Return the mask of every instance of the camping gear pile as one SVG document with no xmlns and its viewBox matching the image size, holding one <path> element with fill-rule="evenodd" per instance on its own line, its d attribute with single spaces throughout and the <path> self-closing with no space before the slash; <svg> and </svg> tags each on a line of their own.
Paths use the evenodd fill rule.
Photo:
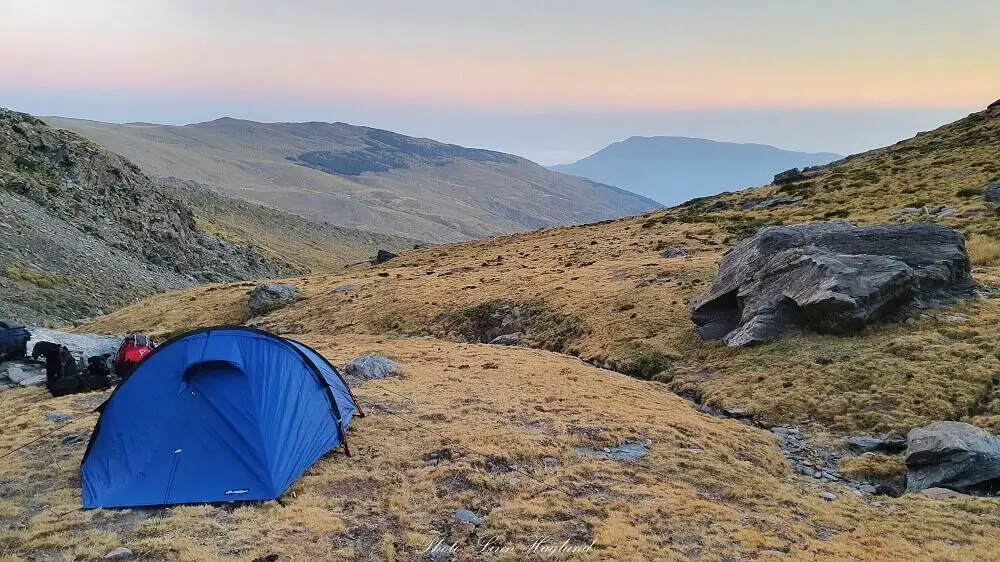
<svg viewBox="0 0 1000 562">
<path fill-rule="evenodd" d="M 0 321 L 0 361 L 14 361 L 15 365 L 7 369 L 30 373 L 32 364 L 45 366 L 45 385 L 53 397 L 106 389 L 129 376 L 147 355 L 154 349 L 155 345 L 147 335 L 128 335 L 118 345 L 114 354 L 99 352 L 104 350 L 103 346 L 83 346 L 83 357 L 78 361 L 67 345 L 73 345 L 71 335 L 41 328 L 36 330 L 44 336 L 51 337 L 58 341 L 40 341 L 31 346 L 30 360 L 27 355 L 32 334 L 21 325 L 10 321 Z M 88 357 L 87 353 L 99 353 Z M 77 354 L 81 347 L 76 344 Z M 9 384 L 0 387 L 7 388 Z"/>
<path fill-rule="evenodd" d="M 147 335 L 129 335 L 120 344 L 112 360 L 111 354 L 104 354 L 90 357 L 78 364 L 67 346 L 45 341 L 36 343 L 31 354 L 34 360 L 44 356 L 46 367 L 46 386 L 53 397 L 107 389 L 117 381 L 126 379 L 149 353 L 154 349 L 155 345 Z"/>
<path fill-rule="evenodd" d="M 151 351 L 104 403 L 81 466 L 83 508 L 113 508 L 276 499 L 317 460 L 341 445 L 348 455 L 346 432 L 354 415 L 363 415 L 343 377 L 326 359 L 305 344 L 248 327 L 219 327 L 196 330 L 176 337 Z"/>
</svg>

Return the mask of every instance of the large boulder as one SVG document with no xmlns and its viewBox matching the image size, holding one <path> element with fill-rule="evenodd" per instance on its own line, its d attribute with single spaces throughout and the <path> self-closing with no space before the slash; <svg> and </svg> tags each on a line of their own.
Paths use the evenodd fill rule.
<svg viewBox="0 0 1000 562">
<path fill-rule="evenodd" d="M 944 421 L 911 430 L 908 435 L 908 444 L 906 456 L 907 476 L 907 490 L 913 492 L 938 487 L 971 494 L 993 494 L 1000 489 L 1000 439 L 982 429 L 965 423 Z"/>
<path fill-rule="evenodd" d="M 856 333 L 869 325 L 887 319 L 902 319 L 923 309 L 953 304 L 958 298 L 972 295 L 971 267 L 962 232 L 935 224 L 883 225 L 860 228 L 841 222 L 765 228 L 733 249 L 723 259 L 717 277 L 708 291 L 691 303 L 691 317 L 702 337 L 738 347 L 774 340 L 788 334 L 812 332 L 828 334 Z"/>
<path fill-rule="evenodd" d="M 301 293 L 297 287 L 293 285 L 277 284 L 262 284 L 254 288 L 249 297 L 248 307 L 250 317 L 258 317 L 288 305 L 297 300 L 301 297 Z"/>
</svg>

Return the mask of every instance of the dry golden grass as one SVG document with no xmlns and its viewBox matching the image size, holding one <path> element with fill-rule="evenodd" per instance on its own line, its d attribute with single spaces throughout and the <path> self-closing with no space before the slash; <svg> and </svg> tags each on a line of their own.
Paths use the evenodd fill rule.
<svg viewBox="0 0 1000 562">
<path fill-rule="evenodd" d="M 898 434 L 931 421 L 956 418 L 1000 430 L 1000 395 L 991 380 L 1000 369 L 1000 299 L 978 299 L 946 311 L 931 311 L 909 324 L 874 329 L 855 337 L 802 336 L 744 350 L 729 350 L 695 336 L 686 304 L 707 287 L 727 246 L 759 225 L 844 215 L 859 222 L 936 220 L 978 235 L 997 237 L 1000 227 L 968 193 L 996 174 L 999 111 L 837 165 L 797 191 L 808 196 L 801 204 L 760 212 L 705 212 L 704 203 L 604 224 L 557 229 L 414 252 L 383 266 L 290 280 L 304 292 L 302 300 L 265 318 L 263 325 L 314 345 L 338 365 L 364 350 L 385 353 L 408 365 L 406 378 L 364 384 L 358 391 L 364 405 L 376 403 L 409 421 L 373 407 L 349 432 L 356 457 L 332 456 L 319 462 L 293 488 L 286 508 L 266 503 L 236 508 L 182 507 L 158 513 L 93 511 L 55 517 L 80 505 L 75 480 L 82 446 L 58 446 L 58 434 L 0 462 L 0 557 L 93 558 L 122 543 L 151 559 L 210 560 L 278 553 L 289 559 L 413 560 L 434 536 L 461 544 L 459 559 L 478 559 L 471 544 L 491 536 L 519 546 L 539 535 L 596 543 L 596 550 L 581 558 L 598 560 L 709 559 L 995 560 L 1000 541 L 1000 510 L 993 500 L 873 499 L 791 476 L 770 433 L 698 414 L 669 390 L 692 390 L 715 406 L 744 407 L 764 421 L 792 422 L 829 441 L 846 432 Z M 245 322 L 249 282 L 162 295 L 100 319 L 85 328 L 116 333 L 142 331 L 165 335 L 201 326 Z M 658 382 L 645 382 L 586 366 L 573 357 L 538 350 L 459 343 L 448 321 L 500 298 L 546 311 L 543 324 L 529 330 L 527 341 L 603 364 L 620 366 L 642 354 L 670 359 Z M 86 412 L 101 396 L 48 399 L 38 391 L 6 391 L 0 447 L 22 442 L 44 431 L 46 411 Z M 644 437 L 654 440 L 651 454 L 632 464 L 579 456 L 574 447 L 601 447 Z M 913 204 L 912 197 L 973 212 L 965 217 L 895 219 L 891 210 Z M 875 456 L 845 460 L 844 470 L 865 477 L 900 475 L 899 460 Z M 488 521 L 476 536 L 448 521 L 455 508 L 471 508 Z M 1000 286 L 1000 269 L 986 262 L 974 270 L 978 282 Z M 769 187 L 720 198 L 734 203 L 779 191 Z M 687 257 L 665 259 L 662 250 L 682 246 Z M 841 496 L 830 504 L 819 499 L 825 489 Z M 484 454 L 467 452 L 449 439 L 456 439 Z M 512 462 L 532 477 L 507 469 Z M 517 553 L 492 559 L 522 559 Z"/>
<path fill-rule="evenodd" d="M 384 353 L 407 365 L 405 378 L 361 384 L 357 392 L 368 417 L 357 419 L 348 436 L 355 456 L 334 454 L 318 462 L 285 496 L 286 508 L 271 502 L 230 508 L 206 506 L 176 507 L 160 511 L 79 511 L 78 466 L 86 444 L 59 445 L 67 433 L 88 434 L 95 417 L 83 418 L 105 393 L 50 399 L 37 389 L 5 392 L 2 448 L 23 442 L 53 427 L 44 413 L 63 412 L 83 420 L 0 461 L 0 512 L 10 515 L 0 522 L 0 557 L 90 560 L 124 544 L 144 559 L 201 560 L 245 559 L 276 553 L 284 560 L 425 560 L 419 551 L 435 537 L 460 544 L 459 559 L 523 559 L 525 555 L 478 555 L 475 545 L 492 537 L 507 545 L 525 547 L 541 536 L 586 543 L 596 540 L 595 550 L 579 559 L 616 560 L 755 558 L 763 551 L 778 551 L 797 559 L 970 560 L 989 558 L 1000 541 L 1000 512 L 990 500 L 944 502 L 915 497 L 881 501 L 881 507 L 836 485 L 822 486 L 791 477 L 770 433 L 702 415 L 660 386 L 584 365 L 572 358 L 544 351 L 451 343 L 422 338 L 393 339 L 375 336 L 311 336 L 302 338 L 339 365 L 365 350 Z M 578 455 L 573 448 L 612 446 L 626 439 L 652 439 L 651 453 L 633 464 Z M 472 509 L 487 521 L 479 531 L 449 522 L 454 509 Z M 819 497 L 828 489 L 841 497 L 830 504 Z M 500 369 L 480 368 L 491 361 Z M 529 475 L 510 470 L 511 463 Z"/>
<path fill-rule="evenodd" d="M 868 454 L 859 456 L 843 458 L 840 464 L 841 472 L 849 478 L 864 480 L 905 480 L 907 470 L 902 456 L 891 456 L 875 454 Z"/>
<path fill-rule="evenodd" d="M 673 371 L 660 378 L 675 388 L 698 391 L 711 405 L 746 408 L 765 421 L 822 425 L 835 431 L 903 434 L 912 427 L 941 419 L 966 419 L 999 429 L 1000 402 L 982 393 L 1000 367 L 1000 300 L 988 299 L 969 302 L 952 311 L 930 313 L 913 324 L 879 328 L 857 337 L 802 336 L 755 348 L 733 350 L 699 339 L 688 316 L 687 303 L 710 284 L 722 254 L 726 232 L 717 225 L 660 222 L 656 216 L 626 219 L 612 223 L 551 230 L 415 252 L 381 267 L 291 280 L 303 290 L 303 300 L 266 318 L 268 328 L 292 334 L 403 334 L 455 339 L 440 319 L 443 313 L 465 310 L 498 299 L 537 304 L 567 317 L 563 324 L 577 327 L 561 350 L 603 365 L 609 361 L 622 368 L 639 348 L 657 351 L 672 359 Z M 246 322 L 246 298 L 253 285 L 244 283 L 160 296 L 98 320 L 86 329 L 120 332 L 140 330 L 164 333 L 219 323 Z M 545 328 L 528 340 L 539 347 L 556 347 L 558 330 Z M 998 270 L 988 267 L 976 269 L 979 282 L 996 284 Z M 664 259 L 659 252 L 673 246 L 685 248 L 688 257 Z M 967 324 L 953 324 L 940 318 L 957 312 L 968 317 Z"/>
<path fill-rule="evenodd" d="M 1000 241 L 992 237 L 979 234 L 975 234 L 970 236 L 967 242 L 967 247 L 971 260 L 974 265 L 987 266 L 997 265 L 1000 261 Z"/>
</svg>

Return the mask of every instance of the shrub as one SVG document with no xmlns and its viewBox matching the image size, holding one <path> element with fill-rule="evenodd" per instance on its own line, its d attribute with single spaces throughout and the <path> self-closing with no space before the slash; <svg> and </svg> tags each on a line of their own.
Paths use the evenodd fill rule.
<svg viewBox="0 0 1000 562">
<path fill-rule="evenodd" d="M 983 195 L 983 190 L 978 188 L 964 188 L 966 189 L 959 190 L 956 194 L 960 197 L 975 197 Z"/>
<path fill-rule="evenodd" d="M 32 270 L 22 269 L 12 265 L 8 265 L 5 269 L 5 276 L 11 280 L 27 282 L 44 289 L 53 289 L 66 283 L 67 279 L 59 275 L 49 274 Z"/>
<path fill-rule="evenodd" d="M 871 455 L 844 458 L 840 464 L 841 471 L 846 477 L 857 479 L 882 480 L 892 480 L 905 479 L 906 472 L 905 459 L 901 456 Z"/>
<path fill-rule="evenodd" d="M 647 380 L 661 380 L 672 371 L 673 363 L 667 355 L 645 344 L 637 344 L 628 351 L 626 356 L 618 365 L 619 372 L 638 379 Z"/>
<path fill-rule="evenodd" d="M 843 209 L 837 209 L 826 212 L 823 216 L 825 219 L 836 218 L 847 218 L 851 214 L 849 210 Z"/>
</svg>

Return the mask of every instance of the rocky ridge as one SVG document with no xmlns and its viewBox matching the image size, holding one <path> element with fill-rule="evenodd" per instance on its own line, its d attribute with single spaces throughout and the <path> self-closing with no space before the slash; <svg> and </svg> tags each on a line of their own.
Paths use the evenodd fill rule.
<svg viewBox="0 0 1000 562">
<path fill-rule="evenodd" d="M 11 305 L 10 315 L 20 320 L 35 323 L 45 320 L 65 321 L 95 315 L 156 292 L 204 283 L 290 275 L 298 271 L 286 264 L 263 256 L 248 246 L 226 242 L 215 235 L 198 229 L 192 210 L 145 175 L 133 163 L 68 131 L 53 129 L 40 120 L 26 114 L 0 109 L 0 227 L 5 234 L 0 250 L 0 300 Z"/>
</svg>

